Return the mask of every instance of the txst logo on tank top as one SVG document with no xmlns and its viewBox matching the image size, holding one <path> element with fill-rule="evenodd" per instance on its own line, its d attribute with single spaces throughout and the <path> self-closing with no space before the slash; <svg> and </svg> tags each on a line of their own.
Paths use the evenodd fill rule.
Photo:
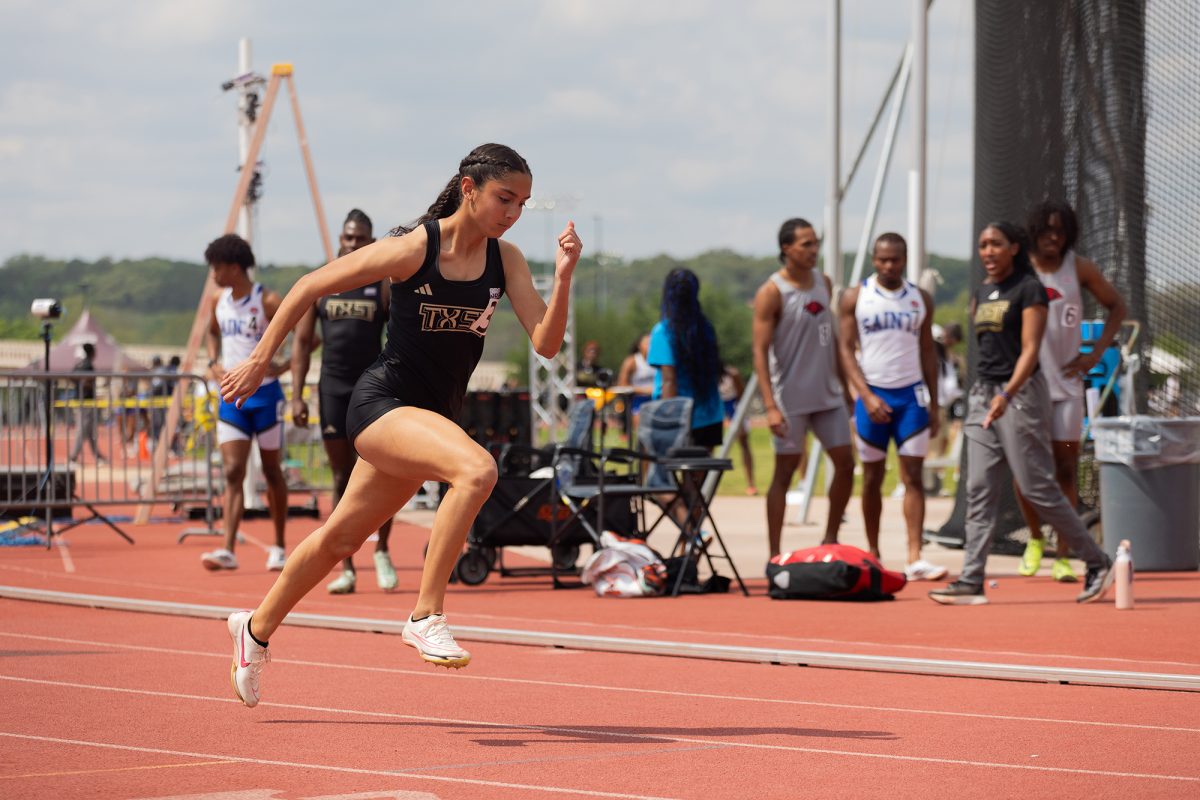
<svg viewBox="0 0 1200 800">
<path fill-rule="evenodd" d="M 373 321 L 377 305 L 375 301 L 330 298 L 325 304 L 325 313 L 328 320 L 333 321 L 347 319 L 355 319 L 369 321 Z"/>
<path fill-rule="evenodd" d="M 418 309 L 422 332 L 469 332 L 481 337 L 485 336 L 491 320 L 500 299 L 501 289 L 492 287 L 489 291 L 489 303 L 484 309 L 428 303 L 421 303 Z"/>
</svg>

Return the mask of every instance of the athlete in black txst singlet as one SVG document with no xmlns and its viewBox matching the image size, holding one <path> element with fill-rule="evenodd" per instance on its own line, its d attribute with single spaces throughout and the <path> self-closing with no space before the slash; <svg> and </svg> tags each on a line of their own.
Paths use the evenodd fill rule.
<svg viewBox="0 0 1200 800">
<path fill-rule="evenodd" d="M 532 176 L 524 159 L 504 145 L 484 144 L 471 152 L 428 211 L 413 225 L 300 278 L 287 294 L 251 357 L 227 373 L 221 383 L 222 397 L 238 402 L 252 393 L 265 375 L 272 355 L 310 306 L 323 296 L 390 278 L 392 293 L 388 339 L 383 353 L 357 382 L 348 413 L 347 432 L 359 455 L 344 496 L 325 523 L 298 546 L 257 610 L 233 613 L 226 624 L 235 646 L 230 681 L 243 704 L 254 707 L 259 701 L 259 676 L 267 660 L 267 641 L 289 612 L 339 561 L 350 556 L 430 478 L 449 484 L 435 517 L 417 600 L 401 637 L 427 661 L 449 667 L 465 667 L 471 656 L 456 644 L 443 614 L 446 585 L 469 528 L 497 480 L 495 460 L 454 422 L 471 374 L 483 351 L 483 338 L 502 293 L 507 292 L 514 311 L 540 355 L 552 357 L 561 346 L 567 319 L 570 282 L 583 245 L 570 221 L 559 236 L 553 287 L 548 307 L 534 288 L 528 266 L 518 247 L 498 239 L 517 221 L 531 192 Z"/>
<path fill-rule="evenodd" d="M 356 456 L 347 436 L 346 425 L 347 411 L 356 381 L 378 357 L 382 348 L 382 334 L 387 321 L 390 293 L 389 282 L 382 281 L 321 298 L 304 316 L 295 331 L 292 358 L 292 418 L 297 427 L 308 427 L 308 406 L 303 396 L 312 350 L 324 347 L 318 388 L 320 432 L 333 476 L 333 503 L 335 507 L 345 491 Z M 374 242 L 372 221 L 357 207 L 348 213 L 339 238 L 339 258 Z M 379 529 L 374 555 L 377 583 L 384 592 L 396 589 L 397 576 L 387 550 L 392 523 L 390 518 Z M 357 577 L 352 558 L 345 558 L 341 572 L 326 588 L 332 594 L 347 594 L 356 591 Z M 320 336 L 315 336 L 319 320 Z"/>
</svg>

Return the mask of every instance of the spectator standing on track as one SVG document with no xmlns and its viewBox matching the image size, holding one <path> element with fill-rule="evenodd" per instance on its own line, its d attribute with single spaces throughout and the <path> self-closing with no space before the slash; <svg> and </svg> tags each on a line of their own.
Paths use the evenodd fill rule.
<svg viewBox="0 0 1200 800">
<path fill-rule="evenodd" d="M 1039 363 L 1048 385 L 1051 400 L 1050 435 L 1057 481 L 1074 509 L 1078 503 L 1077 473 L 1084 408 L 1084 376 L 1094 367 L 1114 340 L 1126 315 L 1125 301 L 1094 262 L 1076 254 L 1074 247 L 1078 234 L 1078 223 L 1073 209 L 1065 203 L 1048 201 L 1035 206 L 1026 225 L 1033 246 L 1031 257 L 1036 274 L 1046 289 L 1049 300 L 1046 325 L 1039 352 Z M 1017 497 L 1031 535 L 1018 570 L 1022 576 L 1032 576 L 1039 570 L 1044 550 L 1044 538 L 1038 513 L 1017 490 Z M 1083 312 L 1082 289 L 1086 290 L 1108 311 L 1102 332 L 1089 353 L 1081 353 L 1081 323 Z M 1054 581 L 1073 582 L 1077 579 L 1068 560 L 1069 552 L 1066 542 L 1060 539 L 1051 571 Z"/>
<path fill-rule="evenodd" d="M 983 588 L 986 563 L 996 523 L 1002 465 L 1006 462 L 1024 496 L 1086 562 L 1088 569 L 1078 603 L 1101 599 L 1113 581 L 1112 561 L 1094 542 L 1054 478 L 1054 462 L 1048 435 L 1052 410 L 1046 379 L 1037 363 L 1047 312 L 1048 294 L 1034 274 L 1023 232 L 1009 222 L 988 223 L 979 236 L 979 255 L 987 277 L 972 293 L 971 314 L 978 346 L 977 378 L 969 393 L 965 433 L 968 448 L 966 538 L 962 572 L 957 580 L 928 594 L 942 604 L 975 605 L 988 603 Z"/>
<path fill-rule="evenodd" d="M 267 488 L 269 512 L 274 526 L 274 545 L 268 549 L 267 570 L 280 571 L 285 563 L 285 533 L 288 491 L 282 470 L 283 416 L 284 395 L 275 376 L 285 371 L 287 365 L 271 366 L 253 395 L 244 397 L 237 405 L 222 400 L 218 409 L 217 440 L 221 454 L 225 482 L 223 511 L 224 547 L 202 554 L 202 564 L 209 570 L 232 570 L 240 566 L 234 552 L 238 530 L 244 511 L 244 482 L 252 439 L 257 441 Z M 248 270 L 256 264 L 250 245 L 238 236 L 230 233 L 211 242 L 204 253 L 217 286 L 207 342 L 211 375 L 216 381 L 252 353 L 282 301 L 277 293 L 251 280 Z"/>
<path fill-rule="evenodd" d="M 820 244 L 812 225 L 799 217 L 784 221 L 779 233 L 780 261 L 784 265 L 757 290 L 754 301 L 753 332 L 754 365 L 776 455 L 773 478 L 766 497 L 769 556 L 779 555 L 788 488 L 803 457 L 807 431 L 811 429 L 832 461 L 834 472 L 829 491 L 829 511 L 823 543 L 836 543 L 843 514 L 852 492 L 854 463 L 851 451 L 847 396 L 838 357 L 831 302 L 832 283 L 828 276 L 815 271 Z"/>
<path fill-rule="evenodd" d="M 939 580 L 948 570 L 920 558 L 926 499 L 921 475 L 931 436 L 939 429 L 938 366 L 932 333 L 933 301 L 927 292 L 904 278 L 908 252 L 904 238 L 895 233 L 884 233 L 876 239 L 872 254 L 876 273 L 846 291 L 840 299 L 839 350 L 843 373 L 856 397 L 855 420 L 859 457 L 863 467 L 862 506 L 869 551 L 879 559 L 879 539 L 883 481 L 889 444 L 895 440 L 904 492 L 903 507 L 907 528 L 907 559 L 905 573 L 908 580 Z"/>
<path fill-rule="evenodd" d="M 653 399 L 681 396 L 692 398 L 691 442 L 695 446 L 711 450 L 721 444 L 723 436 L 723 410 L 719 389 L 721 362 L 714 328 L 703 312 L 699 299 L 699 279 L 690 269 L 674 268 L 665 278 L 661 304 L 662 318 L 651 330 L 647 362 L 657 369 Z"/>
<path fill-rule="evenodd" d="M 443 612 L 447 584 L 471 525 L 498 478 L 495 459 L 456 423 L 470 377 L 483 351 L 484 336 L 504 292 L 539 355 L 551 358 L 561 346 L 567 321 L 570 283 L 583 246 L 571 221 L 560 235 L 549 307 L 534 288 L 527 261 L 517 247 L 499 238 L 518 220 L 531 193 L 532 179 L 526 160 L 504 145 L 484 144 L 468 154 L 435 202 L 414 224 L 300 278 L 287 295 L 257 348 L 222 380 L 222 397 L 239 403 L 258 387 L 286 334 L 320 297 L 387 279 L 392 283 L 388 337 L 382 355 L 358 380 L 348 413 L 347 432 L 359 455 L 344 496 L 324 524 L 299 544 L 259 608 L 232 614 L 226 625 L 235 647 L 230 679 L 238 696 L 248 707 L 258 704 L 260 672 L 267 660 L 267 641 L 294 606 L 342 560 L 351 555 L 429 479 L 449 483 L 434 520 L 417 600 L 401 637 L 430 663 L 456 668 L 468 665 L 471 655 L 456 644 Z"/>
<path fill-rule="evenodd" d="M 98 411 L 95 404 L 96 392 L 96 377 L 85 377 L 75 380 L 77 389 L 76 398 L 80 403 L 77 415 L 77 437 L 69 458 L 72 462 L 77 461 L 82 453 L 84 441 L 89 445 L 98 463 L 105 463 L 105 458 L 100 454 L 97 437 Z M 89 342 L 82 345 L 83 357 L 76 362 L 73 368 L 73 372 L 94 373 L 95 346 Z"/>
<path fill-rule="evenodd" d="M 303 396 L 312 350 L 324 346 L 318 392 L 321 435 L 333 476 L 333 504 L 335 508 L 344 493 L 357 457 L 347 437 L 346 423 L 347 411 L 356 380 L 375 361 L 382 350 L 382 337 L 388 313 L 391 286 L 384 279 L 372 284 L 321 298 L 305 314 L 295 331 L 291 363 L 292 379 L 292 418 L 297 427 L 308 428 L 308 406 Z M 358 208 L 348 213 L 339 238 L 339 258 L 375 241 L 371 219 Z M 392 521 L 390 517 L 378 529 L 374 556 L 377 585 L 384 591 L 395 590 L 398 580 L 388 550 Z M 345 558 L 341 574 L 326 586 L 330 594 L 347 594 L 356 591 L 357 576 L 352 558 Z M 318 319 L 320 323 L 320 338 L 315 336 Z"/>
</svg>

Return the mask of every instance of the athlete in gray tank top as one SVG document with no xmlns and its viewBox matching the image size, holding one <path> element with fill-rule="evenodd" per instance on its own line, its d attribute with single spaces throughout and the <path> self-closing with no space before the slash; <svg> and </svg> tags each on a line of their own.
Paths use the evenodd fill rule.
<svg viewBox="0 0 1200 800">
<path fill-rule="evenodd" d="M 838 374 L 836 348 L 833 332 L 834 319 L 830 306 L 829 290 L 823 275 L 815 275 L 809 289 L 800 289 L 777 271 L 769 278 L 781 295 L 781 305 L 769 354 L 771 386 L 777 405 L 786 417 L 834 408 L 843 405 L 844 395 Z"/>
<path fill-rule="evenodd" d="M 852 490 L 854 462 L 850 447 L 850 428 L 838 359 L 831 299 L 831 280 L 815 269 L 820 243 L 810 223 L 795 217 L 784 222 L 779 233 L 780 260 L 784 266 L 760 286 L 754 299 L 753 350 L 755 371 L 775 449 L 775 469 L 767 497 L 768 548 L 772 558 L 780 553 L 782 526 L 790 483 L 803 462 L 807 431 L 811 430 L 822 445 L 833 464 L 833 479 L 829 487 L 829 510 L 823 543 L 836 543 L 842 516 Z"/>
</svg>

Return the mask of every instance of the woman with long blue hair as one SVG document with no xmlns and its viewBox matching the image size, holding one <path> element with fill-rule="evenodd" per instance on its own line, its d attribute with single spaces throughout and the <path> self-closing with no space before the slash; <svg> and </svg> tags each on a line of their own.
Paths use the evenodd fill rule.
<svg viewBox="0 0 1200 800">
<path fill-rule="evenodd" d="M 658 369 L 653 399 L 681 396 L 693 399 L 691 435 L 693 445 L 711 450 L 722 442 L 724 413 L 719 390 L 721 362 L 714 328 L 703 312 L 699 299 L 699 279 L 690 269 L 680 267 L 672 270 L 665 279 L 661 304 L 662 318 L 651 331 L 647 362 Z"/>
</svg>

